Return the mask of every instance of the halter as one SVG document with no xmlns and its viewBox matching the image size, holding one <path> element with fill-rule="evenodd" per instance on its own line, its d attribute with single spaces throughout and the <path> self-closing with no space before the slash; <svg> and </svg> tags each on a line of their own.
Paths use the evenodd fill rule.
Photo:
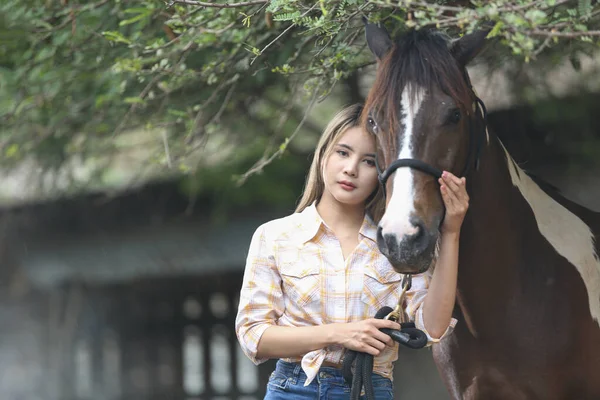
<svg viewBox="0 0 600 400">
<path fill-rule="evenodd" d="M 386 191 L 386 183 L 389 178 L 398 168 L 407 167 L 415 169 L 428 174 L 438 179 L 442 177 L 442 171 L 435 167 L 420 160 L 411 158 L 399 159 L 395 161 L 386 169 L 382 170 L 377 157 L 376 156 L 375 163 L 378 175 L 378 179 L 382 187 L 384 198 L 387 196 Z M 472 121 L 470 118 L 469 123 L 469 147 L 466 162 L 460 176 L 465 176 L 473 169 L 478 170 L 479 166 L 479 157 L 481 148 L 482 134 L 478 135 L 473 128 Z M 484 127 L 487 127 L 487 110 L 482 100 L 475 94 L 475 112 L 481 109 L 484 122 Z M 475 159 L 471 163 L 471 158 Z"/>
</svg>

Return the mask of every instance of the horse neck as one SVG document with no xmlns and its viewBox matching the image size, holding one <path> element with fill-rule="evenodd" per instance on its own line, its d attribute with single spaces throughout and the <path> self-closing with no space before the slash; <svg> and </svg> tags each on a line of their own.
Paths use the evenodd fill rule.
<svg viewBox="0 0 600 400">
<path fill-rule="evenodd" d="M 505 315 L 505 301 L 513 297 L 511 292 L 519 278 L 519 264 L 517 260 L 520 240 L 526 234 L 528 221 L 524 220 L 522 215 L 517 215 L 519 208 L 515 203 L 519 202 L 512 181 L 507 156 L 503 146 L 497 137 L 490 135 L 489 139 L 484 138 L 479 161 L 479 168 L 467 176 L 467 187 L 470 198 L 470 205 L 461 230 L 457 300 L 457 304 L 463 316 L 458 318 L 464 321 L 471 334 L 476 337 L 492 335 L 498 320 L 490 319 L 489 315 Z"/>
<path fill-rule="evenodd" d="M 556 193 L 551 195 L 546 193 L 527 173 L 520 168 L 507 151 L 496 135 L 489 135 L 489 139 L 485 141 L 480 157 L 480 168 L 467 178 L 470 198 L 470 207 L 463 226 L 461 240 L 464 245 L 465 255 L 472 254 L 479 255 L 488 261 L 489 254 L 481 254 L 466 247 L 467 245 L 479 248 L 486 248 L 500 259 L 511 257 L 518 261 L 519 253 L 515 251 L 526 237 L 529 243 L 534 239 L 543 237 L 560 253 L 560 242 L 555 240 L 549 226 L 565 228 L 582 235 L 581 241 L 589 241 L 592 228 L 598 229 L 598 215 L 570 201 Z M 513 262 L 497 270 L 484 272 L 488 276 L 504 274 L 521 267 L 518 263 Z M 492 269 L 494 263 L 488 263 Z M 483 265 L 480 270 L 486 269 Z"/>
<path fill-rule="evenodd" d="M 496 233 L 488 229 L 481 232 L 482 228 L 487 228 L 481 221 L 484 220 L 493 223 L 493 227 L 502 228 L 506 226 L 518 227 L 513 224 L 522 220 L 514 215 L 514 202 L 523 200 L 514 196 L 515 190 L 512 180 L 510 168 L 513 161 L 498 138 L 494 135 L 488 135 L 484 140 L 479 158 L 479 169 L 472 171 L 472 175 L 467 177 L 470 200 L 470 206 L 463 230 L 463 235 L 470 239 L 481 240 L 488 240 L 496 237 Z M 474 232 L 486 234 L 482 235 L 476 235 L 471 239 L 469 233 Z M 515 163 L 513 168 L 518 168 Z M 507 220 L 507 216 L 512 217 Z"/>
<path fill-rule="evenodd" d="M 531 329 L 551 329 L 555 315 L 579 315 L 587 309 L 600 326 L 600 261 L 596 244 L 600 230 L 600 219 L 598 215 L 558 195 L 546 193 L 515 163 L 497 137 L 490 135 L 489 142 L 485 143 L 480 158 L 480 168 L 467 178 L 470 198 L 470 206 L 462 228 L 459 258 L 458 303 L 472 331 L 493 332 L 502 324 L 537 322 Z M 570 298 L 566 303 L 562 298 Z M 488 318 L 495 314 L 496 319 Z"/>
<path fill-rule="evenodd" d="M 518 263 L 512 258 L 517 257 L 518 243 L 525 235 L 534 234 L 535 220 L 529 215 L 525 215 L 521 212 L 526 203 L 512 183 L 510 165 L 513 161 L 498 138 L 489 134 L 489 139 L 485 138 L 480 155 L 479 168 L 466 177 L 470 200 L 470 207 L 462 226 L 459 277 L 459 286 L 463 284 L 471 288 L 474 281 L 481 285 L 487 282 L 497 291 L 507 290 L 506 286 L 496 284 L 500 282 L 509 282 L 515 276 Z"/>
</svg>

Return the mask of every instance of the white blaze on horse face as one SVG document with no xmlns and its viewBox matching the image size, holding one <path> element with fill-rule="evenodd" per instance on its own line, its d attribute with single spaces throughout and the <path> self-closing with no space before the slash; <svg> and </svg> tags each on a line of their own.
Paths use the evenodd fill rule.
<svg viewBox="0 0 600 400">
<path fill-rule="evenodd" d="M 503 146 L 507 159 L 513 185 L 517 187 L 524 198 L 530 206 L 533 212 L 540 232 L 559 254 L 569 261 L 577 270 L 581 276 L 587 290 L 591 316 L 600 325 L 600 262 L 597 257 L 595 245 L 595 238 L 589 226 L 577 216 L 550 197 L 521 169 L 516 164 Z"/>
<path fill-rule="evenodd" d="M 415 195 L 413 181 L 413 171 L 411 168 L 401 167 L 396 170 L 393 179 L 393 192 L 386 209 L 386 211 L 380 223 L 383 234 L 396 234 L 399 241 L 406 235 L 412 235 L 417 233 L 417 228 L 412 225 L 410 218 L 415 212 L 414 203 Z M 402 94 L 401 104 L 402 108 L 402 118 L 401 122 L 404 129 L 404 134 L 401 141 L 399 150 L 398 159 L 409 158 L 415 158 L 413 153 L 412 142 L 414 131 L 414 123 L 425 96 L 425 92 L 422 88 L 412 85 L 407 85 Z"/>
</svg>

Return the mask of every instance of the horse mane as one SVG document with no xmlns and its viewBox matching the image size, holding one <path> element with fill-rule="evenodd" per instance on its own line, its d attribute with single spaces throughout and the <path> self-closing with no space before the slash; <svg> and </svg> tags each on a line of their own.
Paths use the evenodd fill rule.
<svg viewBox="0 0 600 400">
<path fill-rule="evenodd" d="M 472 105 L 472 91 L 467 81 L 466 69 L 460 66 L 450 51 L 450 42 L 447 36 L 438 31 L 431 29 L 410 30 L 400 37 L 379 63 L 376 77 L 366 101 L 362 118 L 364 123 L 370 111 L 375 116 L 386 116 L 385 120 L 378 121 L 384 132 L 390 130 L 385 136 L 384 145 L 394 153 L 397 149 L 397 135 L 393 134 L 393 127 L 397 127 L 401 117 L 401 96 L 408 84 L 415 85 L 429 90 L 437 86 L 454 100 L 459 108 L 465 113 L 470 114 Z M 410 94 L 414 102 L 415 90 Z"/>
</svg>

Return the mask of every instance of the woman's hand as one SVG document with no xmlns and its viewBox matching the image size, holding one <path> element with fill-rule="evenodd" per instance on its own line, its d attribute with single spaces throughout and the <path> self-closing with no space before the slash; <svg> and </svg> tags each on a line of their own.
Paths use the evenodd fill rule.
<svg viewBox="0 0 600 400">
<path fill-rule="evenodd" d="M 388 320 L 371 318 L 362 321 L 349 323 L 337 324 L 332 324 L 332 328 L 335 332 L 335 338 L 334 342 L 348 349 L 360 352 L 364 352 L 376 356 L 388 346 L 393 346 L 393 341 L 390 336 L 380 331 L 379 328 L 399 329 L 401 328 L 398 323 Z"/>
<path fill-rule="evenodd" d="M 450 172 L 444 171 L 439 181 L 441 194 L 446 208 L 446 214 L 441 228 L 443 233 L 459 233 L 465 216 L 469 206 L 469 197 L 466 190 L 466 179 L 457 177 Z"/>
</svg>

